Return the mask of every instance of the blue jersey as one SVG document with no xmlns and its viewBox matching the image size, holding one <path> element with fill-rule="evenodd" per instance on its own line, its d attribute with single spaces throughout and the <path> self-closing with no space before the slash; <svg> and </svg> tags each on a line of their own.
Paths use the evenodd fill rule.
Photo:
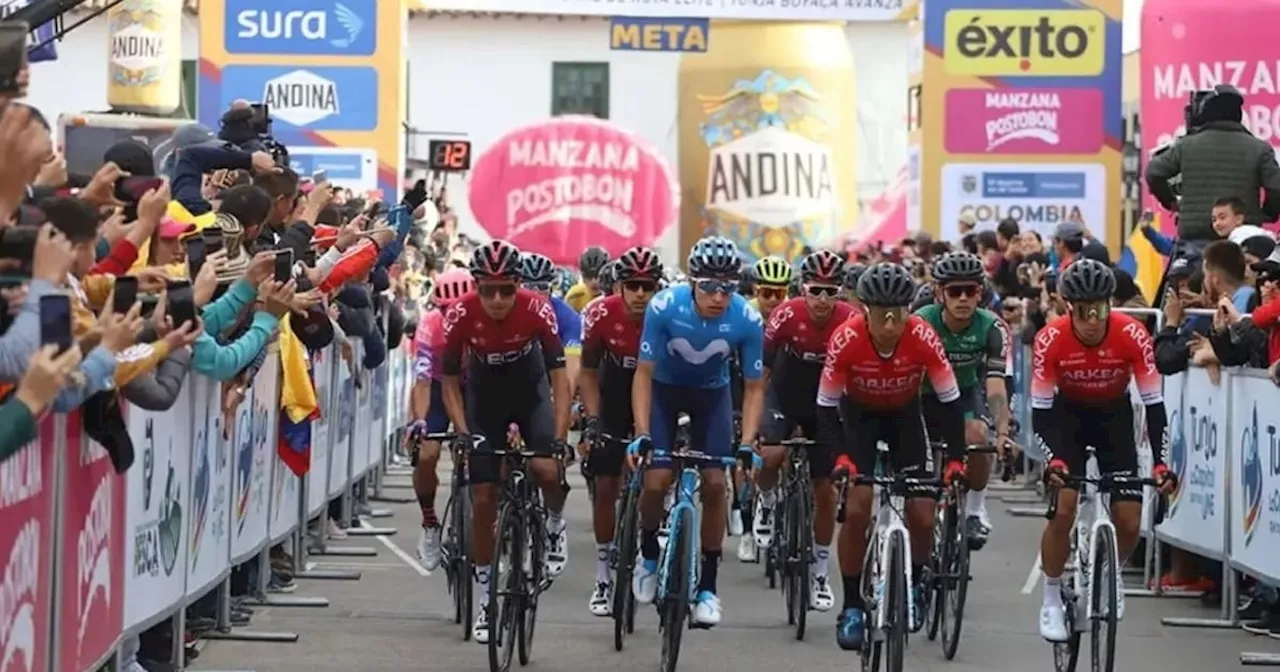
<svg viewBox="0 0 1280 672">
<path fill-rule="evenodd" d="M 550 301 L 556 316 L 559 336 L 567 355 L 577 355 L 581 353 L 583 328 L 581 316 L 561 298 L 552 296 Z"/>
<path fill-rule="evenodd" d="M 763 321 L 759 312 L 740 295 L 734 294 L 721 317 L 710 320 L 702 319 L 696 312 L 692 288 L 686 284 L 662 290 L 651 300 L 645 315 L 640 348 L 640 361 L 655 363 L 653 378 L 660 383 L 684 387 L 713 389 L 729 385 L 729 362 L 733 353 L 737 353 L 742 364 L 744 378 L 753 380 L 761 377 L 763 372 Z"/>
</svg>

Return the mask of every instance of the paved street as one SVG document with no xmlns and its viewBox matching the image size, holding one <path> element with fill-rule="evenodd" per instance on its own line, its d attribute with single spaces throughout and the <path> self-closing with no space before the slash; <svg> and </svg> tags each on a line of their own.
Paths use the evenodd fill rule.
<svg viewBox="0 0 1280 672">
<path fill-rule="evenodd" d="M 416 504 L 379 504 L 394 511 L 393 517 L 371 521 L 379 527 L 394 527 L 399 533 L 389 537 L 353 537 L 336 545 L 375 547 L 378 556 L 365 558 L 316 557 L 319 568 L 360 569 L 361 581 L 299 580 L 298 596 L 325 596 L 332 602 L 329 608 L 259 608 L 250 630 L 298 632 L 300 639 L 295 645 L 218 641 L 205 646 L 194 670 L 257 670 L 262 672 L 409 671 L 481 672 L 488 669 L 484 647 L 461 641 L 441 572 L 423 578 L 413 558 L 419 520 Z M 1009 517 L 1006 505 L 994 500 L 990 505 L 996 530 L 987 549 L 977 555 L 962 644 L 955 662 L 944 661 L 939 645 L 918 637 L 910 641 L 908 671 L 986 672 L 1052 670 L 1050 648 L 1036 634 L 1040 586 L 1023 593 L 1035 560 L 1042 519 Z M 681 659 L 681 670 L 734 670 L 738 672 L 853 669 L 857 659 L 835 648 L 833 612 L 811 614 L 808 641 L 796 642 L 787 626 L 779 592 L 765 589 L 761 567 L 737 562 L 735 539 L 726 541 L 719 588 L 725 607 L 724 623 L 715 630 L 686 632 Z M 594 577 L 594 549 L 584 488 L 575 472 L 569 509 L 570 557 L 568 569 L 542 601 L 531 668 L 559 672 L 598 672 L 606 665 L 619 672 L 656 670 L 659 651 L 653 611 L 641 609 L 635 635 L 621 654 L 612 650 L 612 622 L 589 615 L 587 601 Z M 1160 616 L 1214 616 L 1194 600 L 1129 598 L 1119 646 L 1117 670 L 1170 672 L 1237 667 L 1240 650 L 1280 652 L 1280 641 L 1250 636 L 1238 630 L 1173 629 L 1160 625 Z M 408 485 L 408 473 L 396 472 L 387 482 Z M 388 489 L 385 493 L 408 497 L 410 489 Z"/>
</svg>

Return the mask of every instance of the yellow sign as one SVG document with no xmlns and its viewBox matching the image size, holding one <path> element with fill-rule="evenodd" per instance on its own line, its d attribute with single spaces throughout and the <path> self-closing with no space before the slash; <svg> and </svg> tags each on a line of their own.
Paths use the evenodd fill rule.
<svg viewBox="0 0 1280 672">
<path fill-rule="evenodd" d="M 667 19 L 614 17 L 611 24 L 610 37 L 611 50 L 665 51 L 670 52 L 707 52 L 709 23 L 708 19 Z"/>
<path fill-rule="evenodd" d="M 955 9 L 947 12 L 945 18 L 944 68 L 949 74 L 979 76 L 1098 76 L 1104 71 L 1106 56 L 1106 17 L 1098 10 L 997 10 Z"/>
</svg>

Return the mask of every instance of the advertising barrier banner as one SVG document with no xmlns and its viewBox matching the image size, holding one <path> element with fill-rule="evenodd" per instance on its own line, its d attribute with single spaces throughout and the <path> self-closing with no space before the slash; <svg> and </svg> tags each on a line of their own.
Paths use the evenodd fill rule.
<svg viewBox="0 0 1280 672">
<path fill-rule="evenodd" d="M 1277 435 L 1276 407 L 1277 390 L 1274 383 L 1262 376 L 1236 375 L 1230 380 L 1231 410 L 1230 435 L 1226 442 L 1231 446 L 1230 457 L 1233 470 L 1231 512 L 1231 560 L 1236 567 L 1275 582 L 1280 580 L 1280 439 Z"/>
<path fill-rule="evenodd" d="M 1226 387 L 1212 384 L 1204 369 L 1193 367 L 1183 374 L 1180 385 L 1171 378 L 1166 379 L 1166 406 L 1172 410 L 1169 421 L 1169 467 L 1180 476 L 1178 488 L 1169 499 L 1169 507 L 1164 521 L 1155 528 L 1162 541 L 1214 558 L 1222 557 L 1226 544 L 1225 530 L 1226 472 L 1228 461 Z M 1181 395 L 1169 395 L 1168 389 L 1181 386 Z"/>
<path fill-rule="evenodd" d="M 36 439 L 0 464 L 0 549 L 0 559 L 3 563 L 3 571 L 0 575 L 0 670 L 50 670 L 50 627 L 53 586 L 56 467 L 57 448 L 55 422 L 60 416 L 48 415 L 43 421 Z"/>
<path fill-rule="evenodd" d="M 149 619 L 168 613 L 182 601 L 186 587 L 187 529 L 189 516 L 185 508 L 189 489 L 192 426 L 192 382 L 189 378 L 169 411 L 153 412 L 130 406 L 126 412 L 128 431 L 135 447 L 137 462 L 126 474 L 126 541 L 124 629 L 128 631 L 149 626 Z"/>
<path fill-rule="evenodd" d="M 356 413 L 356 398 L 355 381 L 349 365 L 345 359 L 339 356 L 332 357 L 335 372 L 334 381 L 334 389 L 330 395 L 337 401 L 333 406 L 335 417 L 330 419 L 331 424 L 336 422 L 337 432 L 331 435 L 335 437 L 330 445 L 331 455 L 328 479 L 328 493 L 330 497 L 338 497 L 350 481 L 352 473 L 352 436 Z"/>
<path fill-rule="evenodd" d="M 312 354 L 314 385 L 320 416 L 311 423 L 311 463 L 307 478 L 307 509 L 309 517 L 319 515 L 328 502 L 330 463 L 333 439 L 338 424 L 330 420 L 336 412 L 336 404 L 333 393 L 337 387 L 333 384 L 335 355 L 332 346 Z"/>
<path fill-rule="evenodd" d="M 257 552 L 267 537 L 267 500 L 266 485 L 269 475 L 268 454 L 264 446 L 256 445 L 255 426 L 254 388 L 247 388 L 243 399 L 233 412 L 230 427 L 224 427 L 222 444 L 229 455 L 232 463 L 231 555 L 231 564 L 238 564 Z"/>
<path fill-rule="evenodd" d="M 368 384 L 371 389 L 370 400 L 370 426 L 367 435 L 367 452 L 366 463 L 367 467 L 373 467 L 381 462 L 383 447 L 386 439 L 387 411 L 387 401 L 390 382 L 390 365 L 387 361 L 381 366 L 366 373 Z"/>
<path fill-rule="evenodd" d="M 101 665 L 119 643 L 123 622 L 125 598 L 124 594 L 125 524 L 125 480 L 114 469 L 105 449 L 84 435 L 79 411 L 67 416 L 61 489 L 58 494 L 60 518 L 59 586 L 57 627 L 58 639 L 58 669 L 73 672 L 87 672 Z"/>
<path fill-rule="evenodd" d="M 190 596 L 201 596 L 205 589 L 220 579 L 229 568 L 230 550 L 229 528 L 231 520 L 230 498 L 231 472 L 228 452 L 222 439 L 221 386 L 217 381 L 201 376 L 192 376 L 187 383 L 192 387 L 194 416 L 193 420 L 194 436 L 191 447 L 190 498 L 187 509 L 191 516 L 188 530 L 187 591 Z"/>
<path fill-rule="evenodd" d="M 355 391 L 356 402 L 355 406 L 354 433 L 351 439 L 351 466 L 350 477 L 354 479 L 361 477 L 367 470 L 370 464 L 369 440 L 372 424 L 372 388 L 373 372 L 358 367 L 355 380 L 357 387 Z M 363 357 L 362 348 L 357 348 L 357 360 Z"/>
<path fill-rule="evenodd" d="M 1150 474 L 1153 466 L 1153 453 L 1148 434 L 1145 407 L 1135 382 L 1131 381 L 1128 388 L 1129 397 L 1134 416 L 1134 439 L 1137 450 L 1137 473 L 1141 476 Z M 1141 532 L 1144 536 L 1150 533 L 1153 521 L 1152 510 L 1157 494 L 1152 488 L 1145 488 L 1142 505 Z M 1174 384 L 1174 377 L 1166 377 L 1164 386 L 1167 394 L 1168 388 Z"/>
<path fill-rule="evenodd" d="M 299 520 L 299 479 L 279 457 L 278 439 L 281 409 L 280 380 L 281 363 L 279 353 L 273 351 L 265 360 L 262 368 L 254 381 L 254 446 L 261 445 L 270 469 L 267 537 L 271 543 L 276 543 L 291 533 Z"/>
</svg>

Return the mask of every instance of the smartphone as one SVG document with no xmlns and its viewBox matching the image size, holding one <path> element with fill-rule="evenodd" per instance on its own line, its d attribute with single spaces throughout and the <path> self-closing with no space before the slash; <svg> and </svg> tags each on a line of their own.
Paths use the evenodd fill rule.
<svg viewBox="0 0 1280 672">
<path fill-rule="evenodd" d="M 65 294 L 51 294 L 40 297 L 40 332 L 42 345 L 57 345 L 60 352 L 70 348 L 73 343 L 71 318 L 72 314 L 70 297 Z"/>
<path fill-rule="evenodd" d="M 115 279 L 112 310 L 116 314 L 126 314 L 138 300 L 138 281 L 136 277 L 120 276 Z"/>
<path fill-rule="evenodd" d="M 128 203 L 137 203 L 148 191 L 160 188 L 163 184 L 163 179 L 158 177 L 133 176 L 121 178 L 117 181 L 115 187 L 115 197 L 121 201 Z"/>
<path fill-rule="evenodd" d="M 318 169 L 312 173 L 312 181 L 317 184 L 323 182 L 328 182 L 327 170 L 323 169 Z"/>
<path fill-rule="evenodd" d="M 224 249 L 224 240 L 223 231 L 218 228 L 210 228 L 204 230 L 201 236 L 205 242 L 205 249 L 206 257 Z"/>
<path fill-rule="evenodd" d="M 167 310 L 166 314 L 171 320 L 175 328 L 180 328 L 184 323 L 193 322 L 196 318 L 196 311 L 193 292 L 190 282 L 185 280 L 169 283 L 167 287 Z"/>
<path fill-rule="evenodd" d="M 27 65 L 27 48 L 30 26 L 24 21 L 13 22 L 6 21 L 0 24 L 0 93 L 7 94 L 20 94 L 20 86 L 18 80 L 20 74 Z"/>
<path fill-rule="evenodd" d="M 207 258 L 207 250 L 208 244 L 203 236 L 191 236 L 185 240 L 186 257 L 188 266 L 189 278 L 194 280 L 199 274 Z"/>
<path fill-rule="evenodd" d="M 282 250 L 277 252 L 274 264 L 274 280 L 282 283 L 287 282 L 292 279 L 293 261 L 293 250 Z"/>
</svg>

